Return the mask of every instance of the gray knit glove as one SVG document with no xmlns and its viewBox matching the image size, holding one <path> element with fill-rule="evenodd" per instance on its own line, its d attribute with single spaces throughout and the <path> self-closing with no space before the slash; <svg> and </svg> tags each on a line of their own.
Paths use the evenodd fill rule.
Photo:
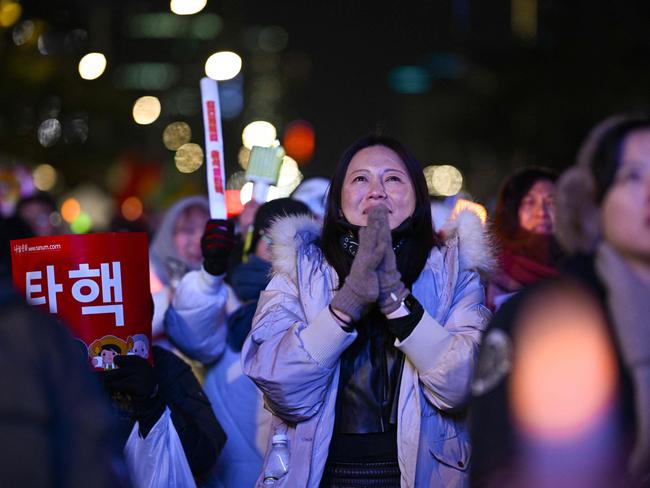
<svg viewBox="0 0 650 488">
<path fill-rule="evenodd" d="M 648 405 L 650 398 L 650 287 L 636 276 L 617 251 L 606 243 L 601 243 L 597 250 L 595 263 L 597 274 L 604 283 L 607 290 L 607 304 L 613 320 L 615 333 L 622 353 L 624 363 L 628 366 L 634 385 L 636 404 L 636 441 L 629 463 L 629 468 L 634 477 L 647 479 L 650 474 L 650 412 Z"/>
<path fill-rule="evenodd" d="M 381 312 L 386 315 L 398 309 L 403 300 L 408 296 L 409 292 L 406 288 L 401 280 L 401 275 L 397 269 L 396 262 L 396 257 L 392 245 L 392 241 L 391 232 L 388 219 L 388 209 L 383 206 L 379 206 L 372 210 L 377 212 L 377 217 L 381 222 L 380 232 L 382 240 L 388 243 L 385 247 L 382 260 L 378 268 L 377 273 L 379 284 L 379 293 L 378 302 Z"/>
<path fill-rule="evenodd" d="M 384 248 L 390 245 L 390 241 L 386 242 L 381 229 L 383 222 L 381 216 L 376 210 L 381 207 L 371 208 L 368 214 L 368 225 L 359 229 L 359 246 L 351 267 L 350 272 L 346 278 L 344 284 L 331 301 L 331 307 L 348 315 L 354 321 L 358 321 L 365 306 L 376 301 L 379 295 L 379 284 L 376 270 L 384 255 Z"/>
</svg>

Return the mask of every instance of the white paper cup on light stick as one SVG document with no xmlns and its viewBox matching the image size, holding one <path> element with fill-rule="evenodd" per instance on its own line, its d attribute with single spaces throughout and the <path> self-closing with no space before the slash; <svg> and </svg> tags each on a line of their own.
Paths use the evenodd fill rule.
<svg viewBox="0 0 650 488">
<path fill-rule="evenodd" d="M 223 147 L 221 120 L 221 114 L 217 82 L 211 78 L 203 77 L 200 82 L 205 139 L 205 148 L 208 194 L 210 209 L 210 215 L 212 219 L 227 219 L 227 212 L 225 194 L 225 163 Z"/>
</svg>

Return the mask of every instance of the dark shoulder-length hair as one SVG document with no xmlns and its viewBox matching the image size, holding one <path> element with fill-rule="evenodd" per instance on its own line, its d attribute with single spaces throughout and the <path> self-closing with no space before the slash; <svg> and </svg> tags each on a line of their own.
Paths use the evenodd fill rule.
<svg viewBox="0 0 650 488">
<path fill-rule="evenodd" d="M 507 241 L 513 239 L 520 229 L 519 216 L 519 210 L 522 200 L 534 185 L 539 181 L 545 180 L 554 183 L 557 181 L 559 175 L 554 171 L 548 168 L 535 166 L 531 166 L 518 170 L 506 179 L 502 185 L 497 198 L 492 226 L 494 233 L 499 241 Z"/>
<path fill-rule="evenodd" d="M 370 134 L 355 141 L 343 154 L 336 168 L 332 178 L 327 200 L 322 235 L 321 245 L 326 259 L 337 272 L 341 285 L 349 272 L 349 262 L 339 242 L 340 235 L 344 231 L 339 222 L 342 216 L 341 199 L 346 172 L 353 157 L 364 148 L 375 146 L 383 146 L 395 152 L 404 164 L 414 187 L 415 195 L 415 209 L 412 216 L 412 227 L 416 233 L 412 249 L 401 266 L 398 258 L 398 264 L 404 283 L 408 287 L 416 280 L 423 268 L 431 248 L 439 243 L 433 231 L 429 196 L 425 178 L 421 166 L 413 154 L 400 142 L 393 138 L 382 135 Z"/>
</svg>

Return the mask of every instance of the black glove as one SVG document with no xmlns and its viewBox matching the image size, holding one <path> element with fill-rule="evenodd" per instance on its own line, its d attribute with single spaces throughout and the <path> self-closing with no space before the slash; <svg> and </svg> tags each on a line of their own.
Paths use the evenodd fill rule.
<svg viewBox="0 0 650 488">
<path fill-rule="evenodd" d="M 235 244 L 234 231 L 234 223 L 228 220 L 212 219 L 207 222 L 201 241 L 201 248 L 204 260 L 203 265 L 206 271 L 212 275 L 218 276 L 226 273 L 228 258 Z"/>
<path fill-rule="evenodd" d="M 138 421 L 141 435 L 145 437 L 158 420 L 164 411 L 165 407 L 164 401 L 158 391 L 158 382 L 156 374 L 152 366 L 142 357 L 135 355 L 128 356 L 117 356 L 113 359 L 118 369 L 105 371 L 101 373 L 104 386 L 112 398 L 118 399 L 121 409 L 127 412 L 133 419 Z"/>
</svg>

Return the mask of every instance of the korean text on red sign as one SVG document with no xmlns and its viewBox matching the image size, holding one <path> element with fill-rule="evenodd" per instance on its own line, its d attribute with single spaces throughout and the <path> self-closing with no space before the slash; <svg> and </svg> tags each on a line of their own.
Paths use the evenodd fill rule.
<svg viewBox="0 0 650 488">
<path fill-rule="evenodd" d="M 151 340 L 151 298 L 149 292 L 148 245 L 145 233 L 106 233 L 98 234 L 43 237 L 11 241 L 13 283 L 29 304 L 56 315 L 72 329 L 73 333 L 87 348 L 90 362 L 96 367 L 108 367 L 107 356 L 101 361 L 102 351 L 111 350 L 113 355 L 136 353 L 148 357 Z"/>
</svg>

